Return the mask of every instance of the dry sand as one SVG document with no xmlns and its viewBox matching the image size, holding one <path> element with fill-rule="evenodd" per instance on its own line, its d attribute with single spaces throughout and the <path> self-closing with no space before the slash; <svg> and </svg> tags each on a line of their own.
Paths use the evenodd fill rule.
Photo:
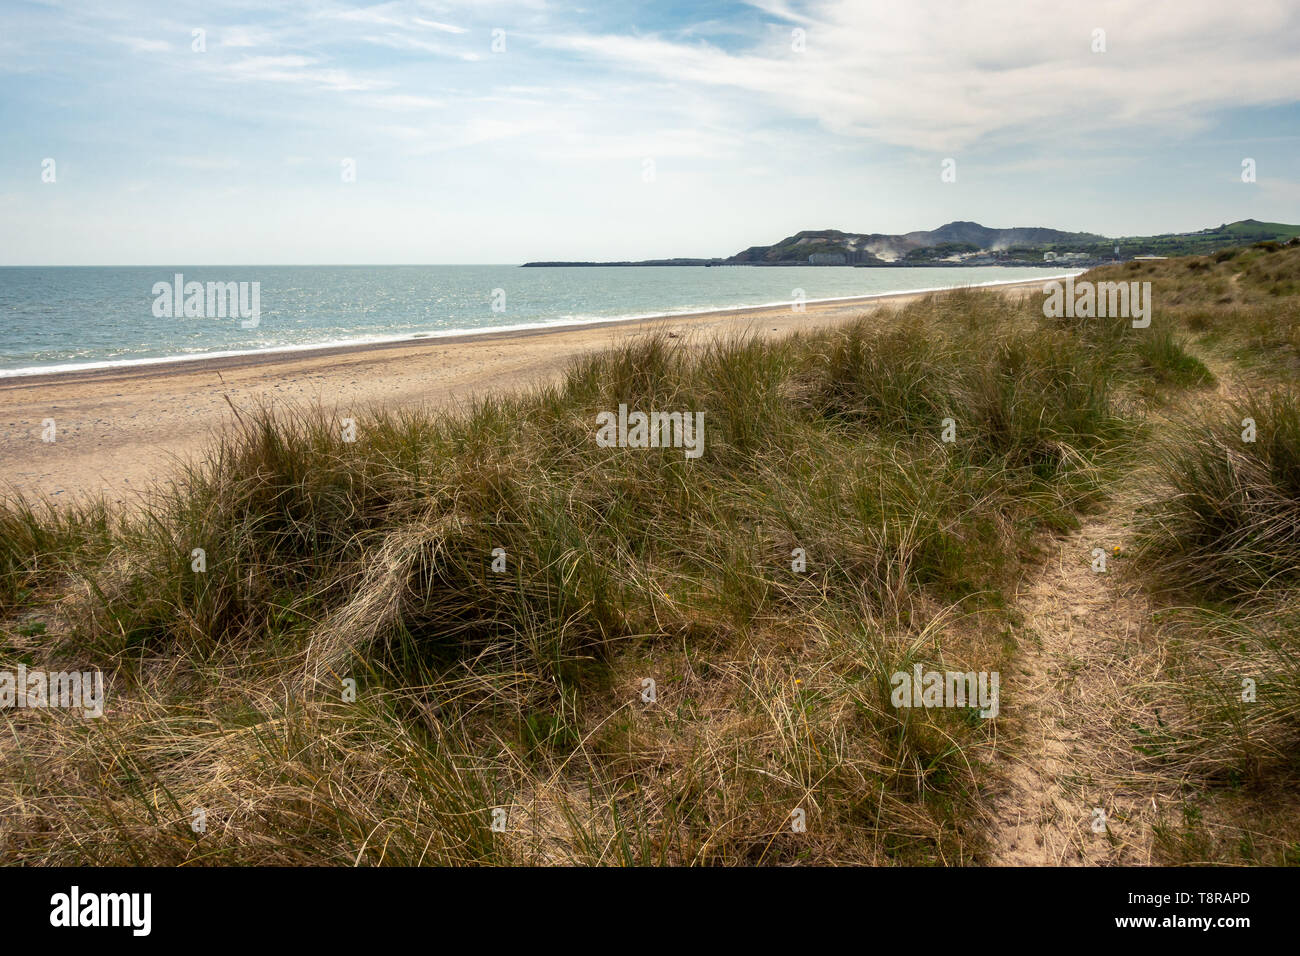
<svg viewBox="0 0 1300 956">
<path fill-rule="evenodd" d="M 408 342 L 222 358 L 16 378 L 0 378 L 0 494 L 16 491 L 32 498 L 49 497 L 57 501 L 84 494 L 103 495 L 111 502 L 128 503 L 175 469 L 177 460 L 195 458 L 232 416 L 231 404 L 242 409 L 258 403 L 322 403 L 344 415 L 376 402 L 391 407 L 452 404 L 478 396 L 558 379 L 573 357 L 660 329 L 697 339 L 746 332 L 769 336 L 831 325 L 919 297 L 916 293 L 807 305 L 805 313 L 793 313 L 788 306 L 723 311 L 643 321 L 621 321 L 555 329 L 491 333 Z M 57 437 L 53 443 L 42 441 L 42 422 L 53 418 Z M 1024 291 L 1051 276 L 999 288 Z"/>
</svg>

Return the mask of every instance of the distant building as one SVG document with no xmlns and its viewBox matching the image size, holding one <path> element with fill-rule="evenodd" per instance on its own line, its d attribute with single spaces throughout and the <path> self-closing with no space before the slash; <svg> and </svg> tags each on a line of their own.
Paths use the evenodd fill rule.
<svg viewBox="0 0 1300 956">
<path fill-rule="evenodd" d="M 847 258 L 844 253 L 839 252 L 835 253 L 817 253 L 811 254 L 808 258 L 809 265 L 843 265 L 847 264 Z"/>
<path fill-rule="evenodd" d="M 1047 251 L 1043 253 L 1043 261 L 1055 261 L 1057 258 L 1057 253 L 1053 251 Z"/>
</svg>

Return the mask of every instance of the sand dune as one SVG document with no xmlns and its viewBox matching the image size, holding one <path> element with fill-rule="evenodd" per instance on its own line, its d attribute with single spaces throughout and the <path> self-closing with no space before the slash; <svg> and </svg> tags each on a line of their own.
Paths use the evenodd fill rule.
<svg viewBox="0 0 1300 956">
<path fill-rule="evenodd" d="M 772 336 L 837 323 L 872 310 L 919 297 L 915 293 L 807 305 L 803 314 L 785 307 L 729 310 L 655 320 L 612 322 L 565 328 L 479 334 L 420 341 L 190 361 L 0 380 L 0 490 L 30 497 L 103 494 L 109 501 L 127 503 L 174 469 L 177 461 L 200 455 L 211 436 L 232 418 L 231 405 L 242 407 L 259 402 L 319 402 L 344 414 L 377 402 L 393 407 L 425 404 L 444 405 L 497 391 L 556 379 L 574 356 L 657 330 L 702 337 L 743 332 Z M 41 440 L 44 420 L 54 419 L 57 439 L 52 443 Z M 1038 279 L 1001 287 L 1012 292 L 1042 285 Z"/>
</svg>

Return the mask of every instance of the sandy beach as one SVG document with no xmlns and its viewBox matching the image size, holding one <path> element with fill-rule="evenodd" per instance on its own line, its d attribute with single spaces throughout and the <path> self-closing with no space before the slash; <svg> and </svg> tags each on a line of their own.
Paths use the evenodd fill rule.
<svg viewBox="0 0 1300 956">
<path fill-rule="evenodd" d="M 320 403 L 344 415 L 376 403 L 392 408 L 417 405 L 447 406 L 479 396 L 557 379 L 573 357 L 658 330 L 699 339 L 746 332 L 770 337 L 826 326 L 919 297 L 918 292 L 807 305 L 805 313 L 793 313 L 789 306 L 728 310 L 649 320 L 619 321 L 551 329 L 497 332 L 402 342 L 218 358 L 0 379 L 0 492 L 58 501 L 81 495 L 104 495 L 109 502 L 128 503 L 175 469 L 178 461 L 199 456 L 214 434 L 232 419 L 231 404 L 241 409 L 259 403 Z M 997 287 L 1006 293 L 1041 286 L 1046 277 Z M 43 421 L 55 420 L 56 441 L 42 441 Z"/>
</svg>

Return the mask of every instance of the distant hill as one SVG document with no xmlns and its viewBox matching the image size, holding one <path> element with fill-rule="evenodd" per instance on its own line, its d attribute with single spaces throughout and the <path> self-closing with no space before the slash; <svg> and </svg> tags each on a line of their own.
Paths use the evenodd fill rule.
<svg viewBox="0 0 1300 956">
<path fill-rule="evenodd" d="M 1015 248 L 1053 249 L 1105 242 L 1105 237 L 1096 234 L 1066 232 L 1045 228 L 990 228 L 974 222 L 956 221 L 929 231 L 919 231 L 900 235 L 847 233 L 836 230 L 802 231 L 774 245 L 751 247 L 725 260 L 725 264 L 796 264 L 810 261 L 810 257 L 844 257 L 844 264 L 899 264 L 911 257 L 916 260 L 934 261 L 934 255 L 912 255 L 939 248 L 956 257 L 1002 252 Z"/>
<path fill-rule="evenodd" d="M 991 261 L 1016 260 L 1043 262 L 1045 252 L 1091 260 L 1113 259 L 1118 244 L 1120 259 L 1141 255 L 1186 255 L 1265 240 L 1286 240 L 1300 234 L 1300 226 L 1245 220 L 1197 232 L 1143 237 L 1110 238 L 1096 234 L 1037 227 L 991 228 L 974 222 L 954 221 L 934 230 L 913 232 L 900 235 L 847 233 L 836 230 L 803 231 L 770 246 L 754 246 L 722 261 L 726 264 L 860 264 L 865 265 L 954 264 L 987 264 Z"/>
<path fill-rule="evenodd" d="M 525 266 L 791 265 L 932 266 L 1010 264 L 1054 265 L 1063 262 L 1085 265 L 1117 259 L 1127 259 L 1143 255 L 1170 256 L 1208 253 L 1221 248 L 1268 240 L 1285 241 L 1300 235 L 1300 226 L 1249 219 L 1191 233 L 1112 238 L 1085 232 L 1069 232 L 1043 227 L 991 228 L 975 222 L 955 221 L 930 231 L 917 231 L 899 235 L 850 233 L 832 229 L 803 231 L 772 245 L 750 247 L 730 257 L 711 259 L 665 259 L 633 262 L 529 262 Z"/>
</svg>

